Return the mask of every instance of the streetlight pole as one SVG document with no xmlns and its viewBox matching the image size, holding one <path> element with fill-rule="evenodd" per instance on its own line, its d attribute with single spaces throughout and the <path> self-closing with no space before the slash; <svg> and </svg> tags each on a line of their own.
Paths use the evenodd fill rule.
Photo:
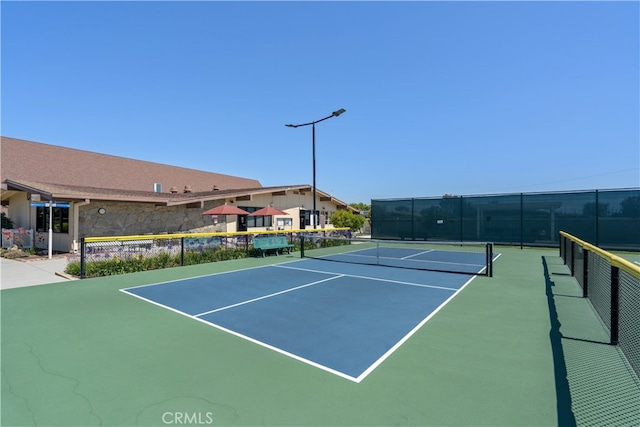
<svg viewBox="0 0 640 427">
<path fill-rule="evenodd" d="M 313 209 L 312 216 L 313 228 L 316 229 L 316 173 L 315 134 L 315 124 L 331 118 L 336 117 L 342 114 L 347 110 L 344 109 L 340 109 L 335 111 L 330 115 L 321 119 L 314 121 L 306 123 L 296 125 L 290 124 L 286 124 L 287 127 L 296 128 L 311 125 L 312 127 L 312 148 L 313 156 L 312 154 L 313 166 Z"/>
</svg>

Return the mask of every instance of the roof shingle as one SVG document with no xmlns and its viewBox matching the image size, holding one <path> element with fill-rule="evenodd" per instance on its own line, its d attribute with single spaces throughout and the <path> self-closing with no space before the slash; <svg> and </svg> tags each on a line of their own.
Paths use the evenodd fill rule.
<svg viewBox="0 0 640 427">
<path fill-rule="evenodd" d="M 85 199 L 155 203 L 169 206 L 255 195 L 271 192 L 283 195 L 289 190 L 298 191 L 311 191 L 310 185 L 263 187 L 258 180 L 195 170 L 56 146 L 7 137 L 0 137 L 0 181 L 4 190 L 2 198 L 11 197 L 12 191 L 23 191 L 44 196 L 48 200 L 81 200 Z M 342 207 L 348 207 L 345 203 L 323 192 L 318 190 L 319 197 L 324 197 Z M 154 183 L 162 183 L 162 192 L 154 192 Z M 189 193 L 183 190 L 189 186 Z M 173 186 L 177 191 L 171 192 Z"/>
<path fill-rule="evenodd" d="M 190 186 L 193 192 L 211 191 L 215 187 L 220 190 L 263 187 L 258 180 L 202 171 L 80 150 L 1 136 L 0 154 L 1 158 L 0 181 L 10 180 L 58 184 L 108 189 L 117 189 L 121 191 L 153 191 L 155 182 L 162 184 L 162 192 L 169 193 L 170 187 L 176 187 L 180 193 L 186 186 Z"/>
</svg>

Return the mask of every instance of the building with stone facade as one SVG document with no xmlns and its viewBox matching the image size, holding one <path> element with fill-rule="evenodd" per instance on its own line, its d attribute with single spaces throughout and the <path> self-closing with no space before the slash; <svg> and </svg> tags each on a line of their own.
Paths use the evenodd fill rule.
<svg viewBox="0 0 640 427">
<path fill-rule="evenodd" d="M 51 228 L 53 250 L 63 252 L 76 251 L 81 237 L 117 236 L 172 233 L 256 231 L 273 230 L 296 230 L 312 227 L 313 188 L 307 184 L 263 187 L 258 180 L 190 169 L 5 137 L 1 137 L 0 154 L 0 173 L 2 210 L 13 222 L 16 227 L 33 230 L 36 248 L 47 248 Z M 328 217 L 338 209 L 356 210 L 330 195 L 316 188 L 317 227 L 332 228 Z M 220 216 L 202 215 L 206 210 L 225 204 L 235 206 L 250 213 L 269 205 L 284 211 L 287 215 L 265 216 L 235 215 Z"/>
</svg>

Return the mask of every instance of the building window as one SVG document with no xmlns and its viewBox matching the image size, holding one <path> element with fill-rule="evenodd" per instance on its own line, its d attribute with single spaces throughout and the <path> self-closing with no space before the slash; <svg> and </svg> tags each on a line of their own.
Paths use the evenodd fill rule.
<svg viewBox="0 0 640 427">
<path fill-rule="evenodd" d="M 325 214 L 325 223 L 327 224 L 331 224 L 331 219 L 332 212 L 327 211 L 327 212 L 323 213 Z"/>
<path fill-rule="evenodd" d="M 272 221 L 273 217 L 271 216 L 247 216 L 247 227 L 272 227 Z M 252 213 L 262 208 L 252 207 L 243 207 L 239 206 L 239 208 L 251 213 Z"/>
<path fill-rule="evenodd" d="M 51 209 L 52 213 L 52 229 L 54 233 L 69 233 L 69 208 L 59 207 L 55 207 Z M 37 231 L 42 232 L 49 230 L 50 220 L 49 216 L 50 208 L 46 207 L 38 207 L 36 213 L 36 227 Z"/>
<path fill-rule="evenodd" d="M 325 224 L 331 224 L 330 218 L 333 213 L 327 210 L 322 210 L 320 213 L 321 216 L 324 216 L 325 220 Z"/>
<path fill-rule="evenodd" d="M 287 228 L 292 228 L 293 224 L 293 219 L 291 218 L 278 218 L 277 220 L 277 224 L 278 230 L 283 230 Z"/>
</svg>

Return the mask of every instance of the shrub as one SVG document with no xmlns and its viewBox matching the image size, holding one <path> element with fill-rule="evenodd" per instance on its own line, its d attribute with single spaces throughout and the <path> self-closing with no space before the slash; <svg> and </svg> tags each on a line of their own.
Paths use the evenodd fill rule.
<svg viewBox="0 0 640 427">
<path fill-rule="evenodd" d="M 96 261 L 87 261 L 85 267 L 85 277 L 97 277 L 145 271 L 181 266 L 181 255 L 171 255 L 165 252 L 161 252 L 150 256 L 145 256 L 141 254 L 129 257 L 113 256 L 109 258 Z M 247 254 L 243 249 L 225 249 L 223 246 L 215 249 L 204 249 L 189 251 L 185 251 L 183 265 L 192 265 L 236 259 L 245 258 Z M 80 276 L 81 272 L 80 261 L 73 261 L 68 263 L 65 272 L 71 275 Z"/>
<path fill-rule="evenodd" d="M 337 227 L 347 227 L 351 229 L 349 230 L 355 231 L 359 230 L 363 226 L 365 222 L 365 217 L 353 213 L 353 212 L 345 210 L 338 210 L 331 215 L 330 219 L 332 224 Z"/>
<path fill-rule="evenodd" d="M 13 229 L 14 227 L 14 223 L 11 219 L 7 217 L 5 213 L 3 212 L 4 213 L 0 213 L 1 221 L 1 228 L 6 229 Z"/>
</svg>

